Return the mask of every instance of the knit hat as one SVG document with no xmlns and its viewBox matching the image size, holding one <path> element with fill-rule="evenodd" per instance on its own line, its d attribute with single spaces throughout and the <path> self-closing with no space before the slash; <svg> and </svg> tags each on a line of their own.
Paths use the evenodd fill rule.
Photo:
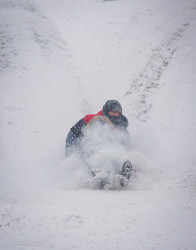
<svg viewBox="0 0 196 250">
<path fill-rule="evenodd" d="M 108 100 L 104 105 L 102 111 L 103 115 L 104 115 L 110 119 L 114 124 L 118 125 L 118 124 L 120 121 L 122 113 L 122 108 L 120 103 L 116 100 Z M 115 111 L 113 112 L 118 111 L 120 114 L 120 116 L 111 116 L 109 115 L 109 111 Z"/>
</svg>

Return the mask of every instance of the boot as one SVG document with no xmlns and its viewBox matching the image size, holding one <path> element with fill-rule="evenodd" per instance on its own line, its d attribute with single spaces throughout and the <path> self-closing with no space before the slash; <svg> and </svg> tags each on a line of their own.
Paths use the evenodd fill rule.
<svg viewBox="0 0 196 250">
<path fill-rule="evenodd" d="M 131 175 L 133 171 L 133 168 L 131 162 L 128 160 L 124 162 L 122 168 L 121 172 L 120 170 L 120 175 L 122 176 L 121 181 L 121 183 L 120 183 L 122 187 L 124 187 L 128 185 L 128 182 Z"/>
</svg>

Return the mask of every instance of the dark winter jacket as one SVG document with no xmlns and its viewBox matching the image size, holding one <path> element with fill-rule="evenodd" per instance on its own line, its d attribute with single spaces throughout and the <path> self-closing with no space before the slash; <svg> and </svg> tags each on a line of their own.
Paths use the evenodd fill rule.
<svg viewBox="0 0 196 250">
<path fill-rule="evenodd" d="M 95 114 L 91 114 L 87 115 L 76 123 L 70 130 L 67 136 L 66 141 L 66 146 L 65 151 L 66 149 L 66 155 L 69 154 L 70 151 L 72 151 L 73 147 L 75 148 L 79 147 L 79 143 L 81 139 L 83 136 L 83 129 L 91 120 L 93 118 L 96 116 L 105 116 L 105 115 L 102 110 Z M 128 120 L 122 113 L 119 118 L 118 121 L 112 121 L 113 125 L 121 130 L 125 131 L 127 134 L 128 136 L 127 126 L 128 128 Z"/>
</svg>

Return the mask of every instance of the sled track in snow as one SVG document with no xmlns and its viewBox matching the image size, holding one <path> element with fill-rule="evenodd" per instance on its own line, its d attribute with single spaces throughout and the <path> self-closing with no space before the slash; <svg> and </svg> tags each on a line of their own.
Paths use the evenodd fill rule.
<svg viewBox="0 0 196 250">
<path fill-rule="evenodd" d="M 0 55 L 0 71 L 2 71 L 9 67 L 12 63 L 11 62 L 11 57 L 14 55 L 16 55 L 16 50 L 13 45 L 13 41 L 10 35 L 1 28 L 3 27 L 0 27 L 0 46 L 1 50 Z"/>
<path fill-rule="evenodd" d="M 30 3 L 15 3 L 7 2 L 4 0 L 4 2 L 0 3 L 0 7 L 2 10 L 3 16 L 2 21 L 0 25 L 0 50 L 1 48 L 0 57 L 0 72 L 8 68 L 14 68 L 18 67 L 16 58 L 20 53 L 20 47 L 25 43 L 29 44 L 33 43 L 37 44 L 40 49 L 40 53 L 49 60 L 54 61 L 57 57 L 57 61 L 63 55 L 68 58 L 70 57 L 67 51 L 67 45 L 66 41 L 62 38 L 57 28 L 48 17 L 41 13 L 37 7 Z M 18 16 L 17 25 L 14 26 L 14 21 L 10 18 L 11 14 L 9 13 L 13 13 Z M 28 34 L 24 40 L 21 36 L 21 30 L 17 28 L 20 24 L 22 30 Z"/>
<path fill-rule="evenodd" d="M 149 59 L 148 63 L 145 66 L 133 80 L 130 87 L 125 94 L 125 98 L 131 94 L 137 96 L 135 105 L 134 103 L 135 116 L 144 122 L 147 122 L 152 106 L 152 102 L 151 100 L 155 90 L 161 86 L 159 81 L 164 71 L 169 64 L 173 56 L 178 48 L 177 43 L 182 37 L 184 33 L 191 24 L 191 20 L 196 18 L 191 18 L 189 22 L 183 23 L 181 27 L 177 29 L 176 33 L 171 34 L 169 38 L 161 43 L 158 47 L 152 50 L 152 55 Z"/>
<path fill-rule="evenodd" d="M 0 26 L 0 71 L 4 71 L 8 68 L 12 68 L 16 67 L 15 63 L 14 62 L 15 57 L 17 57 L 18 53 L 17 49 L 16 44 L 17 37 L 20 37 L 20 31 L 17 33 L 16 29 L 15 31 L 14 29 L 15 35 L 14 37 L 12 33 L 13 33 L 12 28 L 14 27 L 14 23 L 12 19 L 10 19 L 10 12 L 21 13 L 21 11 L 28 11 L 32 12 L 35 10 L 34 7 L 29 4 L 15 4 L 11 2 L 3 1 L 0 3 L 0 7 L 2 12 L 2 18 Z"/>
</svg>

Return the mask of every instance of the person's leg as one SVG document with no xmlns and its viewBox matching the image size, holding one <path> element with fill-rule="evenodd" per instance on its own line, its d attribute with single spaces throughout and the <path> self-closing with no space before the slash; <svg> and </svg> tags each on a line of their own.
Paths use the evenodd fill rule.
<svg viewBox="0 0 196 250">
<path fill-rule="evenodd" d="M 121 180 L 121 186 L 123 186 L 124 187 L 128 185 L 128 182 L 131 175 L 133 171 L 133 167 L 130 161 L 128 160 L 124 162 L 122 167 L 122 171 L 121 169 L 120 174 L 123 178 Z"/>
</svg>

